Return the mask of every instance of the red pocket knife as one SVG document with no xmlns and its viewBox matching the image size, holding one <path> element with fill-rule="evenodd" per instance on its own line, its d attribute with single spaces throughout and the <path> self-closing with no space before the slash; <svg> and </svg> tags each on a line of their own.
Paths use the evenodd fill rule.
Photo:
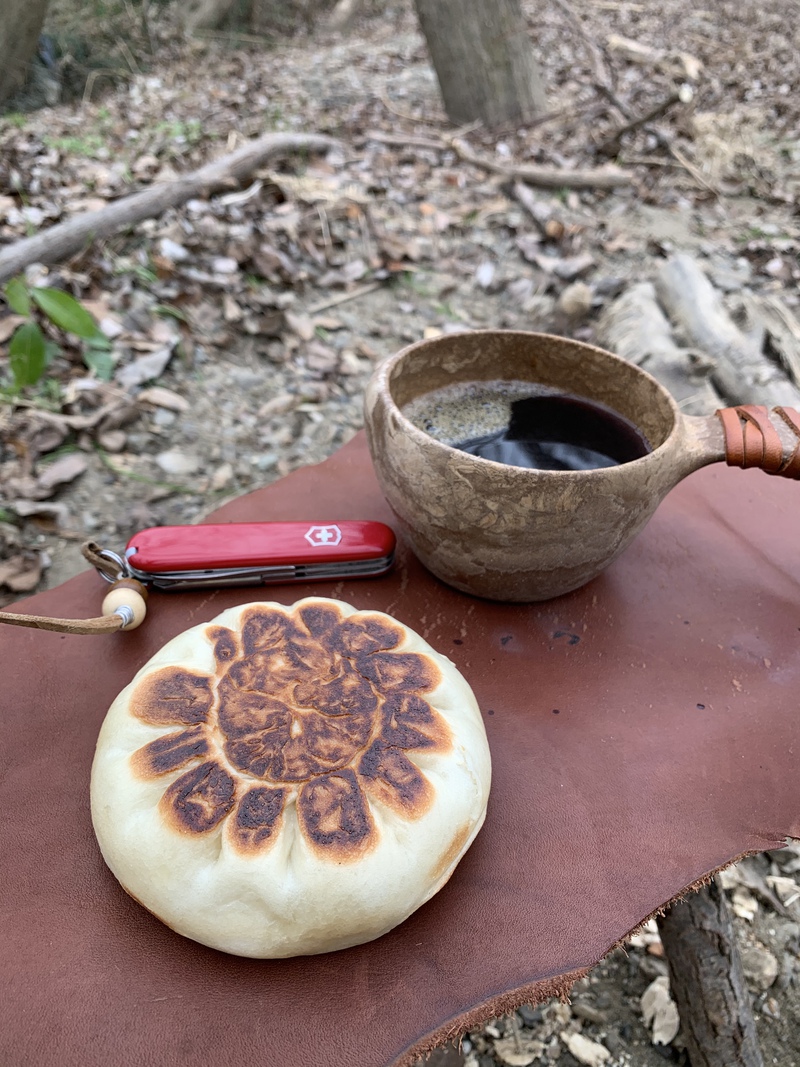
<svg viewBox="0 0 800 1067">
<path fill-rule="evenodd" d="M 140 531 L 131 538 L 122 557 L 107 551 L 101 553 L 102 557 L 119 564 L 122 574 L 162 590 L 185 590 L 213 587 L 378 576 L 388 572 L 393 564 L 396 541 L 393 531 L 383 523 L 347 520 L 335 522 L 280 522 L 209 524 L 155 527 Z"/>
</svg>

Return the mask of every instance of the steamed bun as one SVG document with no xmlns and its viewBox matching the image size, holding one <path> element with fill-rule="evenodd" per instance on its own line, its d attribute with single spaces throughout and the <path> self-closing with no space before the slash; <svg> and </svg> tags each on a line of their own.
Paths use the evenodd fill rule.
<svg viewBox="0 0 800 1067">
<path fill-rule="evenodd" d="M 482 718 L 471 689 L 453 664 L 407 627 L 384 613 L 357 610 L 341 601 L 311 597 L 288 607 L 269 602 L 235 607 L 171 640 L 146 664 L 111 706 L 100 732 L 92 771 L 91 804 L 95 833 L 106 862 L 126 891 L 176 932 L 216 949 L 249 957 L 283 957 L 341 949 L 376 938 L 404 920 L 444 885 L 484 822 L 490 783 L 490 756 Z"/>
</svg>

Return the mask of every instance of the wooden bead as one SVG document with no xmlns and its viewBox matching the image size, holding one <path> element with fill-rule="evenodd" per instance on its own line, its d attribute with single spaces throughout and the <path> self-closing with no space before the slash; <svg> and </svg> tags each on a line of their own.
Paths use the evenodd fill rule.
<svg viewBox="0 0 800 1067">
<path fill-rule="evenodd" d="M 133 621 L 121 628 L 125 630 L 131 630 L 138 627 L 144 620 L 146 613 L 146 607 L 147 591 L 143 585 L 134 579 L 124 579 L 113 584 L 109 592 L 104 599 L 102 605 L 102 615 L 107 616 L 115 614 L 118 608 L 125 606 L 129 607 L 133 614 Z"/>
</svg>

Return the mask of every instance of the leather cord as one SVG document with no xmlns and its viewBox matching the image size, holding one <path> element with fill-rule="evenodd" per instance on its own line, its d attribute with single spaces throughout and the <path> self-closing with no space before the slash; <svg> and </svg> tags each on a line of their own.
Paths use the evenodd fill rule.
<svg viewBox="0 0 800 1067">
<path fill-rule="evenodd" d="M 99 617 L 88 619 L 65 619 L 11 612 L 0 612 L 0 624 L 7 624 L 75 635 L 92 635 L 113 633 L 132 626 L 133 621 L 129 609 L 119 607 L 119 603 L 125 603 L 126 599 L 135 605 L 146 596 L 146 590 L 137 582 L 124 579 L 117 564 L 103 555 L 98 545 L 92 541 L 87 541 L 80 548 L 85 559 L 113 583 L 110 589 L 122 591 L 122 597 L 118 595 L 112 603 L 108 603 L 108 596 L 104 602 L 104 609 L 107 613 Z"/>
<path fill-rule="evenodd" d="M 104 555 L 99 545 L 95 542 L 91 540 L 87 540 L 81 546 L 81 553 L 86 560 L 100 573 L 110 581 L 114 581 L 123 576 L 120 572 L 119 565 Z"/>
<path fill-rule="evenodd" d="M 800 416 L 793 408 L 775 407 L 772 412 L 784 421 L 798 438 L 797 446 L 788 455 L 784 455 L 784 445 L 767 408 L 759 405 L 741 405 L 721 410 L 716 412 L 722 423 L 725 439 L 726 463 L 743 469 L 758 467 L 769 473 L 800 480 Z"/>
<path fill-rule="evenodd" d="M 122 629 L 125 624 L 125 619 L 121 616 L 116 614 L 83 620 L 60 619 L 56 618 L 7 612 L 0 612 L 0 624 L 8 624 L 76 635 L 88 635 L 113 633 Z"/>
</svg>

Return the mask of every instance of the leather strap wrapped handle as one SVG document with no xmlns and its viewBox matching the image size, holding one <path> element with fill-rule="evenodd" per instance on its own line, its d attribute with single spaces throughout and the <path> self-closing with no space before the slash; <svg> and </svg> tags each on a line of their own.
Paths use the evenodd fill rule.
<svg viewBox="0 0 800 1067">
<path fill-rule="evenodd" d="M 744 468 L 757 467 L 769 473 L 800 480 L 800 413 L 789 407 L 774 407 L 771 412 L 764 406 L 752 405 L 740 405 L 716 411 L 723 425 L 725 444 L 725 458 L 728 465 Z M 788 447 L 786 443 L 787 434 L 784 427 L 788 427 L 791 432 Z M 776 427 L 776 419 L 781 420 L 783 434 Z"/>
</svg>

